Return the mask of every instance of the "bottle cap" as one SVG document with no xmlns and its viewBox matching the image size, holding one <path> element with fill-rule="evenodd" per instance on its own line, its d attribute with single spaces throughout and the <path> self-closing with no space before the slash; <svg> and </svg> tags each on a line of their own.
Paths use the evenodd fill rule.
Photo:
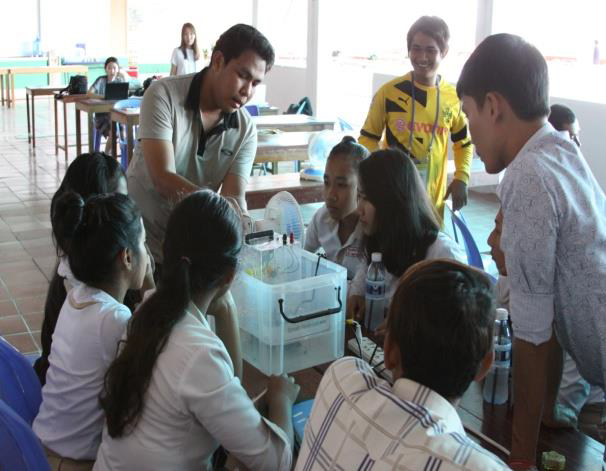
<svg viewBox="0 0 606 471">
<path fill-rule="evenodd" d="M 497 308 L 496 311 L 496 320 L 502 321 L 506 321 L 508 318 L 508 313 L 507 309 L 501 308 Z"/>
<path fill-rule="evenodd" d="M 382 260 L 382 254 L 378 252 L 373 252 L 371 256 L 371 261 L 374 262 L 381 262 Z"/>
</svg>

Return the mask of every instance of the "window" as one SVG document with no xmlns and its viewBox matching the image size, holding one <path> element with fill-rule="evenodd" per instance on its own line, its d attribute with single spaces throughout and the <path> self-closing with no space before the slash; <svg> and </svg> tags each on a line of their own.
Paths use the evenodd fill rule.
<svg viewBox="0 0 606 471">
<path fill-rule="evenodd" d="M 276 53 L 276 64 L 306 67 L 307 43 L 307 0 L 258 0 L 258 22 L 257 27 L 270 41 Z"/>
<path fill-rule="evenodd" d="M 603 26 L 604 14 L 606 10 L 602 3 L 591 0 L 577 0 L 572 3 L 562 0 L 537 1 L 513 0 L 494 0 L 493 33 L 505 32 L 520 35 L 539 49 L 547 60 L 550 72 L 550 93 L 555 96 L 606 103 L 606 90 L 598 85 L 606 81 L 606 30 Z"/>
<path fill-rule="evenodd" d="M 36 0 L 21 0 L 10 5 L 10 13 L 5 10 L 3 14 L 4 21 L 0 30 L 0 57 L 8 57 L 31 56 L 34 48 L 34 42 L 37 36 L 37 4 Z"/>
<path fill-rule="evenodd" d="M 206 2 L 193 3 L 186 0 L 128 0 L 128 42 L 129 56 L 139 62 L 169 64 L 172 50 L 180 45 L 182 25 L 187 22 L 192 23 L 196 29 L 198 43 L 202 53 L 205 49 L 209 58 L 213 45 L 222 32 L 237 23 L 252 24 L 252 0 L 226 0 L 217 5 Z"/>
</svg>

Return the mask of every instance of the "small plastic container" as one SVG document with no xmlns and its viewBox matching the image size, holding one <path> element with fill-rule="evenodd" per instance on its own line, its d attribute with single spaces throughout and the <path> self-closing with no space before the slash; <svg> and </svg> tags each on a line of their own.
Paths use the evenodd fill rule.
<svg viewBox="0 0 606 471">
<path fill-rule="evenodd" d="M 304 250 L 298 246 L 289 244 L 285 246 L 244 246 L 242 250 L 242 269 L 234 281 L 231 289 L 238 311 L 243 358 L 266 375 L 288 373 L 332 361 L 343 356 L 344 345 L 345 307 L 347 280 L 347 272 L 345 268 Z"/>
</svg>

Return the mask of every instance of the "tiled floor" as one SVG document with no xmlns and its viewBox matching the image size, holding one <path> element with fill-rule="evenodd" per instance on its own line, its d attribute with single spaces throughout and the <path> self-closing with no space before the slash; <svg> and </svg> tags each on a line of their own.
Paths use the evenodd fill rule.
<svg viewBox="0 0 606 471">
<path fill-rule="evenodd" d="M 62 150 L 57 157 L 54 151 L 54 130 L 52 100 L 41 97 L 36 102 L 37 145 L 35 151 L 27 141 L 27 126 L 25 101 L 18 101 L 15 108 L 8 109 L 3 106 L 0 110 L 0 335 L 24 353 L 37 352 L 40 348 L 40 332 L 43 308 L 48 282 L 55 267 L 56 259 L 51 237 L 49 208 L 51 199 L 65 173 L 67 164 Z M 491 230 L 497 207 L 496 197 L 491 194 L 470 192 L 470 202 L 465 211 L 465 216 L 482 253 L 487 251 L 486 238 Z M 305 222 L 309 221 L 318 205 L 308 205 L 302 209 Z M 70 105 L 68 112 L 69 130 L 75 131 L 74 112 Z M 70 160 L 75 156 L 75 148 L 69 148 Z M 75 143 L 75 136 L 70 136 L 70 142 Z M 262 211 L 256 211 L 256 216 L 262 216 Z"/>
</svg>

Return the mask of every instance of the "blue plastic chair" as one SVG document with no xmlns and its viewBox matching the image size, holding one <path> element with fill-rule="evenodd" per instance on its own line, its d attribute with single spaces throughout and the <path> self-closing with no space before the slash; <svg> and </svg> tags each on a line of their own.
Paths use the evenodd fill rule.
<svg viewBox="0 0 606 471">
<path fill-rule="evenodd" d="M 459 230 L 462 236 L 465 249 L 467 256 L 468 265 L 484 270 L 481 254 L 473 237 L 467 226 L 462 213 L 459 211 L 452 211 L 449 205 L 445 205 L 449 208 L 452 222 L 455 241 L 458 242 L 457 229 Z"/>
<path fill-rule="evenodd" d="M 259 106 L 257 105 L 246 105 L 245 107 L 251 116 L 259 116 L 260 114 Z"/>
<path fill-rule="evenodd" d="M 134 108 L 140 108 L 142 101 L 142 97 L 130 97 L 130 98 L 122 100 L 117 101 L 114 105 L 114 109 L 121 110 L 119 109 Z M 116 126 L 115 132 L 119 139 L 121 158 L 121 165 L 122 169 L 126 172 L 128 166 L 127 155 L 127 142 L 121 138 L 118 126 Z"/>
<path fill-rule="evenodd" d="M 0 459 L 0 469 L 5 470 L 36 471 L 50 471 L 50 467 L 41 444 L 32 430 L 4 401 L 0 400 L 0 442 L 1 446 Z"/>
<path fill-rule="evenodd" d="M 40 382 L 31 365 L 30 361 L 5 340 L 0 337 L 0 399 L 10 406 L 27 424 L 31 425 L 38 412 L 42 399 Z"/>
</svg>

